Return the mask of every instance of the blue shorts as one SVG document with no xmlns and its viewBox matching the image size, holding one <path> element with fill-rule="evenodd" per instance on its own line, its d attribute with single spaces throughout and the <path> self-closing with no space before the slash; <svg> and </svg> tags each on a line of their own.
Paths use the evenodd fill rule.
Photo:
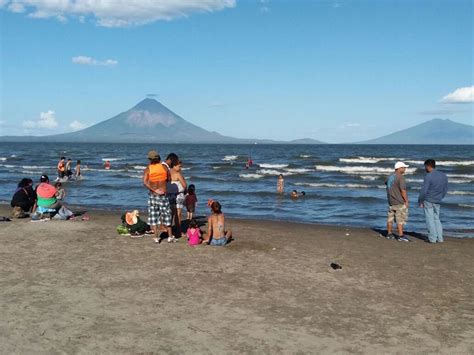
<svg viewBox="0 0 474 355">
<path fill-rule="evenodd" d="M 222 246 L 226 245 L 228 241 L 226 237 L 222 237 L 219 239 L 212 238 L 210 244 L 210 245 L 217 246 Z"/>
</svg>

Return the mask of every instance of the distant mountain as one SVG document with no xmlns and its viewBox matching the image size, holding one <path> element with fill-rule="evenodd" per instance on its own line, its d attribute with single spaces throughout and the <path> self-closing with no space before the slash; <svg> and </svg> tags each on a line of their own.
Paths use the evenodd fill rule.
<svg viewBox="0 0 474 355">
<path fill-rule="evenodd" d="M 409 128 L 375 139 L 362 142 L 358 142 L 361 144 L 474 144 L 474 126 L 459 123 L 446 119 L 441 119 L 437 118 Z"/>
<path fill-rule="evenodd" d="M 291 144 L 327 144 L 321 141 L 309 138 L 301 138 L 303 139 L 298 139 L 292 140 L 287 143 Z"/>
<path fill-rule="evenodd" d="M 199 143 L 252 144 L 256 143 L 267 144 L 302 143 L 298 141 L 283 142 L 268 140 L 242 139 L 224 136 L 216 132 L 210 132 L 185 120 L 154 99 L 147 98 L 139 102 L 136 106 L 109 119 L 82 130 L 70 133 L 44 136 L 6 136 L 0 137 L 0 141 L 13 141 L 67 142 L 86 142 L 127 143 Z M 300 140 L 309 142 L 305 144 L 320 144 L 321 142 L 313 140 Z"/>
</svg>

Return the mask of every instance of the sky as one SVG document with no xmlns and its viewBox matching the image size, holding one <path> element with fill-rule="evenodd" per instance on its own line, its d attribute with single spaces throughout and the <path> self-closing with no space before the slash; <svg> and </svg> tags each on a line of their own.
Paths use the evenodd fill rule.
<svg viewBox="0 0 474 355">
<path fill-rule="evenodd" d="M 287 140 L 301 138 L 311 138 L 333 143 L 357 141 L 374 138 L 436 118 L 448 118 L 464 124 L 474 124 L 473 111 L 473 6 L 471 0 L 312 0 L 154 0 L 96 0 L 0 0 L 0 135 L 41 135 L 73 131 L 92 125 L 129 109 L 150 94 L 181 117 L 203 128 L 233 137 Z"/>
</svg>

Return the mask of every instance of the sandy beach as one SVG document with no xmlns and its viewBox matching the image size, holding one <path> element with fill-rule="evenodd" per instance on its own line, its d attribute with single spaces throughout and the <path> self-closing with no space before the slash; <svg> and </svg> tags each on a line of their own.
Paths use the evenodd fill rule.
<svg viewBox="0 0 474 355">
<path fill-rule="evenodd" d="M 118 235 L 114 229 L 120 222 L 119 213 L 90 211 L 90 221 L 62 221 L 34 222 L 18 220 L 0 223 L 0 353 L 257 353 L 418 353 L 473 354 L 474 347 L 474 239 L 447 239 L 443 245 L 431 245 L 416 238 L 411 244 L 387 240 L 373 230 L 261 221 L 230 220 L 236 240 L 224 248 L 205 246 L 189 247 L 185 242 L 154 244 L 150 237 L 135 239 Z M 1 205 L 0 215 L 9 216 L 10 209 Z M 343 269 L 332 270 L 331 262 L 339 263 Z"/>
</svg>

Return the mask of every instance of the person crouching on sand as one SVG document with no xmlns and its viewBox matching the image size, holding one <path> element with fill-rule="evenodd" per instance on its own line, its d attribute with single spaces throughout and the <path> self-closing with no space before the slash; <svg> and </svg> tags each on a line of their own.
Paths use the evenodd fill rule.
<svg viewBox="0 0 474 355">
<path fill-rule="evenodd" d="M 223 246 L 227 244 L 232 238 L 232 234 L 230 230 L 226 230 L 225 225 L 225 217 L 221 209 L 221 204 L 217 201 L 212 201 L 210 206 L 212 211 L 211 215 L 208 219 L 208 234 L 207 239 L 203 240 L 203 243 L 208 244 L 215 246 Z"/>
<path fill-rule="evenodd" d="M 143 181 L 144 186 L 149 190 L 148 209 L 148 223 L 151 227 L 155 235 L 154 242 L 159 243 L 158 229 L 159 221 L 166 228 L 168 235 L 168 242 L 175 242 L 176 238 L 172 234 L 172 230 L 171 225 L 172 221 L 170 203 L 167 197 L 167 184 L 170 180 L 170 175 L 169 171 L 161 162 L 161 158 L 157 151 L 152 150 L 148 154 L 148 158 L 150 162 L 144 172 Z"/>
</svg>

